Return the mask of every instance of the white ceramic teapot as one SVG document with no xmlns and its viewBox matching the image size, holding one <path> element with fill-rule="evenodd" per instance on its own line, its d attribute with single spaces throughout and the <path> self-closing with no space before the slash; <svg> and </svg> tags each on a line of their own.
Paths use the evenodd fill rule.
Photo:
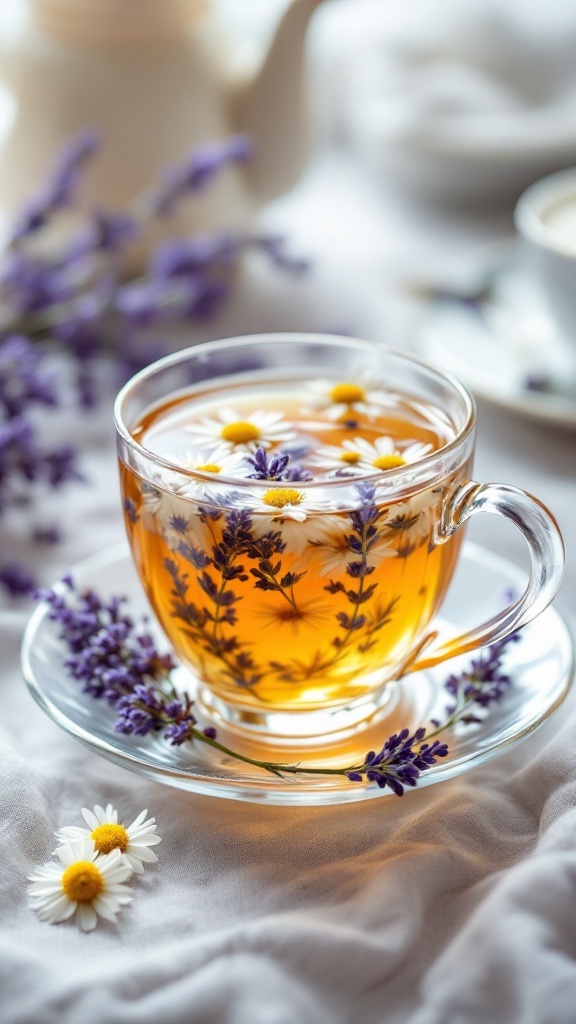
<svg viewBox="0 0 576 1024">
<path fill-rule="evenodd" d="M 225 38 L 210 12 L 208 0 L 29 0 L 12 32 L 5 38 L 0 59 L 0 80 L 7 89 L 6 117 L 0 119 L 0 209 L 6 217 L 38 189 L 60 146 L 78 130 L 87 127 L 98 129 L 103 144 L 88 173 L 83 200 L 117 209 L 163 175 L 165 168 L 179 164 L 196 143 L 227 138 L 230 133 L 247 132 L 253 139 L 254 155 L 246 166 L 227 170 L 220 182 L 185 212 L 195 229 L 248 222 L 259 204 L 289 189 L 300 173 L 306 149 L 302 72 L 304 39 L 309 18 L 321 0 L 290 0 L 260 67 L 247 67 L 238 47 Z"/>
</svg>

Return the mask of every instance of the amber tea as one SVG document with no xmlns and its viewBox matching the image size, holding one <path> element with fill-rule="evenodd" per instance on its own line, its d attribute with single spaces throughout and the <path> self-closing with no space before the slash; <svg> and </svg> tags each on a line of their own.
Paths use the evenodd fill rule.
<svg viewBox="0 0 576 1024">
<path fill-rule="evenodd" d="M 148 410 L 130 432 L 139 445 L 158 459 L 157 468 L 143 476 L 125 462 L 120 463 L 126 524 L 134 557 L 152 607 L 180 658 L 220 697 L 246 708 L 272 708 L 277 711 L 311 710 L 346 704 L 372 690 L 408 657 L 442 602 L 457 558 L 459 534 L 446 543 L 437 544 L 437 529 L 447 489 L 466 477 L 466 463 L 444 479 L 423 483 L 408 472 L 454 440 L 454 427 L 441 409 L 393 391 L 365 377 L 263 382 L 243 376 L 240 384 L 182 390 Z M 183 471 L 178 477 L 162 464 Z"/>
</svg>

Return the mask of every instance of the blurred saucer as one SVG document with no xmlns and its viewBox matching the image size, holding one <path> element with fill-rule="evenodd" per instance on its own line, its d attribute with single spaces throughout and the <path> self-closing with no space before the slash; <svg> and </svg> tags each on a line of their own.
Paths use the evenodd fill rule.
<svg viewBox="0 0 576 1024">
<path fill-rule="evenodd" d="M 568 429 L 576 429 L 576 346 L 560 336 L 548 312 L 537 283 L 524 272 L 514 250 L 510 247 L 505 256 L 478 265 L 474 287 L 467 288 L 433 285 L 418 290 L 424 297 L 423 309 L 418 317 L 413 346 L 420 355 L 452 373 L 468 386 L 478 398 L 531 418 Z"/>
</svg>

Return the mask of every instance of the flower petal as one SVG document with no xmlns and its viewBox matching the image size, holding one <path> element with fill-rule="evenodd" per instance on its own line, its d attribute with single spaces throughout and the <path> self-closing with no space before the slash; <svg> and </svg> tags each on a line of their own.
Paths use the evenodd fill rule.
<svg viewBox="0 0 576 1024">
<path fill-rule="evenodd" d="M 98 920 L 97 915 L 90 903 L 79 903 L 77 909 L 77 913 L 78 923 L 81 929 L 86 932 L 95 929 Z"/>
</svg>

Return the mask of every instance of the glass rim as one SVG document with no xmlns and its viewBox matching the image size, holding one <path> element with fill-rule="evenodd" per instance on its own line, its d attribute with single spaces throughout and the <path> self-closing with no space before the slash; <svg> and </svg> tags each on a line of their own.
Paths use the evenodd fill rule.
<svg viewBox="0 0 576 1024">
<path fill-rule="evenodd" d="M 147 449 L 135 439 L 125 424 L 123 410 L 126 402 L 140 384 L 155 374 L 187 360 L 192 355 L 218 350 L 235 349 L 249 345 L 262 346 L 283 340 L 295 344 L 310 344 L 344 348 L 350 348 L 352 342 L 366 351 L 373 351 L 396 358 L 403 362 L 417 366 L 450 387 L 464 403 L 465 423 L 447 444 L 418 460 L 396 468 L 324 480 L 297 481 L 292 485 L 298 489 L 349 487 L 351 484 L 366 483 L 409 480 L 416 470 L 429 469 L 462 446 L 476 426 L 476 403 L 470 390 L 450 372 L 436 367 L 417 355 L 381 342 L 349 336 L 308 332 L 264 332 L 258 334 L 211 340 L 181 349 L 160 358 L 136 373 L 120 389 L 114 403 L 114 426 L 119 436 L 135 453 L 162 469 L 202 483 L 216 483 L 214 474 L 177 464 Z M 266 489 L 286 487 L 286 481 L 277 481 L 225 476 L 218 473 L 217 482 L 228 487 L 258 489 L 265 485 Z"/>
</svg>

